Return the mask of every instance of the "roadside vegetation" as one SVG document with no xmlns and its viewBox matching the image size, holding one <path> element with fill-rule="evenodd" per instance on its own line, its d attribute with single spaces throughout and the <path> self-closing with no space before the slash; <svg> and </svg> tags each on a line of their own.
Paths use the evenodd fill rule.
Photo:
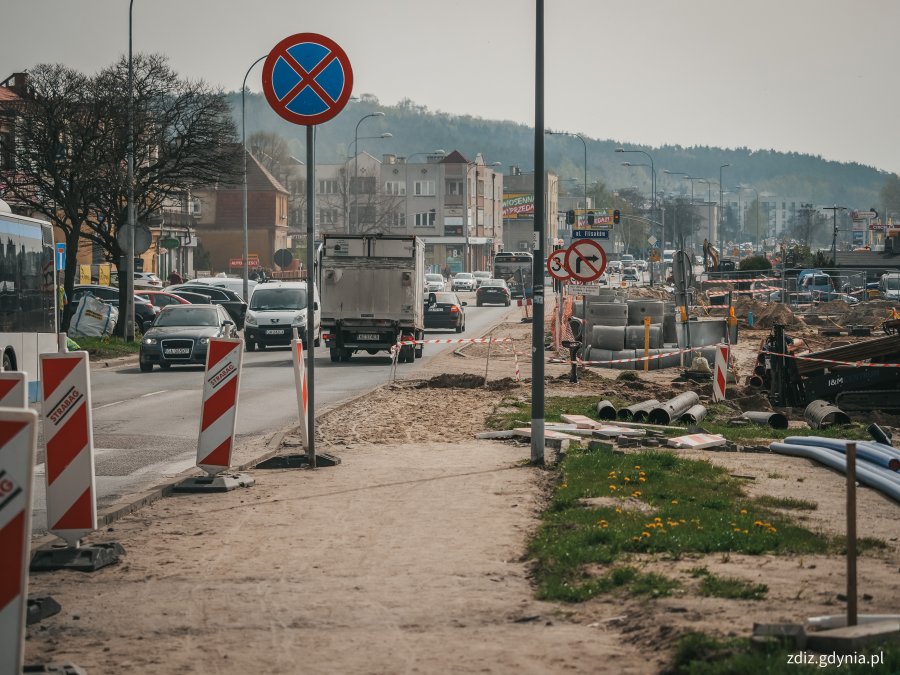
<svg viewBox="0 0 900 675">
<path fill-rule="evenodd" d="M 140 346 L 140 340 L 139 335 L 133 342 L 127 343 L 123 338 L 113 336 L 104 338 L 88 337 L 82 337 L 77 339 L 77 348 L 88 352 L 90 360 L 99 360 L 136 355 L 138 354 Z M 72 350 L 77 349 L 70 344 L 69 349 Z"/>
</svg>

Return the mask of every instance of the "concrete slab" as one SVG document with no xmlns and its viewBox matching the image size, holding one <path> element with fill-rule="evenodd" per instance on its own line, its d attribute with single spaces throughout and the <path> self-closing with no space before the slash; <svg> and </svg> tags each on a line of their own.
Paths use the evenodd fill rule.
<svg viewBox="0 0 900 675">
<path fill-rule="evenodd" d="M 822 653 L 834 652 L 846 654 L 858 651 L 861 646 L 875 642 L 880 642 L 888 640 L 897 640 L 900 636 L 900 620 L 893 619 L 827 630 L 808 634 L 807 639 L 807 648 Z"/>
<path fill-rule="evenodd" d="M 561 419 L 565 422 L 576 425 L 577 428 L 586 429 L 593 429 L 600 425 L 600 423 L 584 415 L 580 415 L 562 414 Z"/>
</svg>

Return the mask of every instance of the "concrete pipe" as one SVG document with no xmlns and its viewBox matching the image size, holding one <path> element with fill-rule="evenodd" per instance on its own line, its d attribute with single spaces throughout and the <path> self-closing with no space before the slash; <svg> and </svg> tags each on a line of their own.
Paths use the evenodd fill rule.
<svg viewBox="0 0 900 675">
<path fill-rule="evenodd" d="M 598 347 L 592 347 L 590 353 L 590 360 L 597 362 L 606 362 L 611 360 L 613 352 L 611 350 L 596 348 Z M 598 367 L 605 367 L 603 366 L 598 364 Z"/>
<path fill-rule="evenodd" d="M 669 425 L 673 420 L 677 420 L 693 406 L 699 403 L 699 397 L 694 391 L 687 391 L 667 401 L 663 404 L 651 410 L 648 416 L 649 422 L 654 424 Z"/>
<path fill-rule="evenodd" d="M 763 378 L 757 375 L 753 375 L 748 378 L 747 385 L 756 388 L 760 388 L 764 386 L 764 382 Z"/>
<path fill-rule="evenodd" d="M 767 426 L 776 429 L 788 429 L 788 418 L 783 414 L 778 412 L 756 411 L 746 411 L 741 415 L 741 419 L 745 419 L 756 425 L 763 426 Z"/>
<path fill-rule="evenodd" d="M 759 364 L 755 366 L 753 371 L 756 376 L 763 377 L 765 374 L 765 367 L 763 364 Z"/>
<path fill-rule="evenodd" d="M 851 419 L 846 413 L 836 406 L 824 400 L 815 400 L 808 405 L 804 412 L 804 418 L 810 427 L 816 429 L 825 428 L 836 424 L 841 425 L 851 424 Z"/>
<path fill-rule="evenodd" d="M 661 324 L 664 314 L 664 302 L 657 300 L 630 300 L 627 302 L 628 308 L 628 325 L 638 326 L 643 324 L 644 318 L 648 316 L 651 318 L 651 323 L 657 323 Z"/>
<path fill-rule="evenodd" d="M 625 344 L 624 348 L 628 349 L 643 350 L 645 337 L 645 330 L 643 325 L 637 326 L 628 325 L 625 329 Z M 650 342 L 649 347 L 652 349 L 660 349 L 662 342 L 662 328 L 660 324 L 651 324 L 649 331 Z"/>
<path fill-rule="evenodd" d="M 588 316 L 594 326 L 604 325 L 607 326 L 623 326 L 627 325 L 627 318 L 628 308 L 626 304 L 615 302 L 610 302 L 606 303 L 595 303 L 588 306 L 587 311 Z"/>
<path fill-rule="evenodd" d="M 701 404 L 696 404 L 689 408 L 680 418 L 681 421 L 691 424 L 698 424 L 706 415 L 707 411 L 706 407 Z"/>
<path fill-rule="evenodd" d="M 617 415 L 617 411 L 611 402 L 607 400 L 603 400 L 598 403 L 596 407 L 599 419 L 604 420 L 615 420 Z"/>
<path fill-rule="evenodd" d="M 610 364 L 611 368 L 619 370 L 632 370 L 636 369 L 636 363 L 632 360 L 637 356 L 642 356 L 642 351 L 639 355 L 633 350 L 620 350 L 612 353 L 612 360 L 629 360 L 623 363 L 614 363 Z M 642 362 L 640 362 L 640 367 L 642 368 Z"/>
<path fill-rule="evenodd" d="M 618 419 L 622 421 L 641 421 L 646 419 L 649 411 L 658 406 L 660 402 L 656 399 L 649 399 L 649 400 L 629 406 L 618 411 Z"/>
<path fill-rule="evenodd" d="M 598 349 L 605 349 L 613 351 L 620 351 L 625 349 L 626 330 L 624 326 L 593 325 L 591 339 L 591 346 Z"/>
</svg>

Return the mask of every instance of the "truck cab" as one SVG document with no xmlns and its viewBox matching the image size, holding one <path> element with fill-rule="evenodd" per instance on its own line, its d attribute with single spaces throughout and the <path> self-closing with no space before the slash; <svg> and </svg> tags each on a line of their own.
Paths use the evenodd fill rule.
<svg viewBox="0 0 900 675">
<path fill-rule="evenodd" d="M 798 277 L 798 291 L 814 293 L 829 293 L 835 291 L 834 283 L 831 276 L 821 270 L 815 269 L 806 269 L 801 271 Z"/>
<path fill-rule="evenodd" d="M 900 272 L 894 272 L 882 275 L 879 281 L 879 290 L 884 298 L 890 300 L 900 300 Z"/>
<path fill-rule="evenodd" d="M 268 282 L 261 284 L 257 284 L 252 291 L 244 325 L 244 338 L 247 351 L 254 351 L 257 347 L 264 349 L 269 346 L 289 346 L 293 337 L 293 329 L 297 328 L 299 336 L 303 343 L 304 349 L 308 348 L 307 341 L 308 290 L 306 282 Z M 320 346 L 321 314 L 318 293 L 318 288 L 314 286 L 313 312 L 314 320 L 313 332 L 315 345 Z"/>
</svg>

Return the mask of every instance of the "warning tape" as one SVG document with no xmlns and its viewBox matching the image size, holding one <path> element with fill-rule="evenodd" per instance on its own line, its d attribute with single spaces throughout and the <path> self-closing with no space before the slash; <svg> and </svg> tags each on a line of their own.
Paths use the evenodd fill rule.
<svg viewBox="0 0 900 675">
<path fill-rule="evenodd" d="M 735 295 L 750 294 L 769 292 L 782 290 L 780 288 L 772 286 L 768 286 L 764 287 L 758 288 L 752 290 L 736 291 L 706 291 L 706 295 L 709 297 L 718 297 L 725 296 L 731 293 Z"/>
<path fill-rule="evenodd" d="M 448 339 L 414 340 L 402 340 L 397 342 L 395 346 L 409 345 L 414 344 L 447 344 L 470 343 L 486 344 L 491 343 L 511 342 L 512 338 L 507 337 L 505 338 L 470 338 Z"/>
<path fill-rule="evenodd" d="M 728 284 L 746 283 L 757 282 L 777 282 L 781 280 L 778 278 L 762 277 L 764 278 L 738 279 L 700 279 L 701 283 L 706 283 L 713 284 L 717 283 Z"/>
<path fill-rule="evenodd" d="M 599 365 L 627 363 L 641 362 L 664 358 L 669 356 L 692 352 L 700 352 L 702 348 L 684 348 L 663 353 L 640 357 L 602 361 L 576 359 L 576 360 L 553 358 L 548 359 L 548 363 L 558 364 Z"/>
<path fill-rule="evenodd" d="M 777 357 L 781 356 L 806 361 L 836 365 L 859 367 L 886 368 L 900 368 L 900 363 L 874 363 L 863 361 L 851 362 L 826 359 L 790 354 L 781 354 L 773 352 L 765 352 L 766 355 Z"/>
</svg>

